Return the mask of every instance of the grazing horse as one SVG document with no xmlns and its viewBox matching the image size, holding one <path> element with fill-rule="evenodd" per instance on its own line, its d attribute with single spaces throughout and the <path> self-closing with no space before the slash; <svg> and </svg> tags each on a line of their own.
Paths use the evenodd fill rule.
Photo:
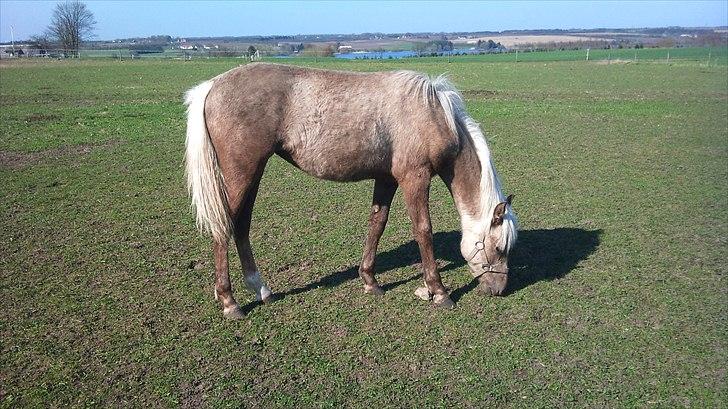
<svg viewBox="0 0 728 409">
<path fill-rule="evenodd" d="M 480 126 L 467 114 L 461 95 L 445 78 L 430 79 L 427 75 L 409 71 L 363 73 L 333 71 L 255 62 L 231 70 L 188 90 L 185 100 L 187 107 L 186 162 L 187 182 L 199 230 L 212 235 L 216 277 L 215 296 L 222 302 L 224 317 L 239 318 L 243 314 L 232 293 L 227 258 L 229 237 L 234 237 L 247 286 L 260 301 L 268 301 L 272 294 L 262 279 L 254 260 L 249 235 L 252 211 L 265 165 L 272 155 L 276 154 L 308 174 L 321 179 L 344 182 L 375 179 L 368 233 L 359 270 L 366 294 L 384 294 L 374 276 L 374 262 L 378 243 L 386 224 L 392 199 L 398 187 L 402 189 L 414 236 L 420 250 L 425 287 L 417 290 L 417 295 L 443 307 L 454 306 L 441 280 L 433 251 L 433 239 L 429 208 L 429 190 L 432 177 L 438 174 L 450 190 L 461 219 L 462 235 L 460 250 L 481 289 L 493 295 L 500 295 L 506 287 L 508 276 L 507 258 L 517 236 L 516 218 L 510 206 L 511 196 L 505 198 Z"/>
</svg>

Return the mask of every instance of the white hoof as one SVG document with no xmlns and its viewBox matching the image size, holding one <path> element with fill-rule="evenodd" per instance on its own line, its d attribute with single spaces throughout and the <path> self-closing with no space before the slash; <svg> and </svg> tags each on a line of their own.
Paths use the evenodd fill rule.
<svg viewBox="0 0 728 409">
<path fill-rule="evenodd" d="M 426 287 L 419 287 L 414 292 L 417 297 L 425 301 L 429 301 L 431 299 L 431 295 Z"/>
<path fill-rule="evenodd" d="M 433 304 L 437 307 L 451 309 L 455 307 L 455 304 L 450 298 L 447 294 L 436 294 L 433 298 Z"/>
<path fill-rule="evenodd" d="M 269 300 L 272 294 L 271 290 L 267 286 L 263 281 L 259 272 L 257 271 L 251 274 L 246 274 L 245 278 L 245 282 L 246 286 L 251 292 L 255 293 L 257 301 L 264 301 Z"/>
<path fill-rule="evenodd" d="M 239 319 L 244 318 L 244 314 L 242 310 L 239 305 L 236 304 L 231 306 L 223 308 L 223 314 L 225 318 L 232 319 Z"/>
<path fill-rule="evenodd" d="M 261 292 L 256 292 L 256 300 L 266 303 L 270 302 L 272 299 L 272 293 L 270 289 L 265 285 L 262 285 L 260 291 Z"/>
</svg>

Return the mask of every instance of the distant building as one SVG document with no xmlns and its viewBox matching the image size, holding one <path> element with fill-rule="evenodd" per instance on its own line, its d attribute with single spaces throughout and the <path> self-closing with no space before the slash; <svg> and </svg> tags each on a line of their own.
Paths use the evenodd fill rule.
<svg viewBox="0 0 728 409">
<path fill-rule="evenodd" d="M 185 50 L 197 50 L 197 46 L 193 44 L 189 43 L 181 43 L 179 46 L 180 49 Z"/>
<path fill-rule="evenodd" d="M 349 53 L 353 51 L 353 47 L 349 45 L 340 45 L 338 48 L 338 52 L 341 53 Z"/>
<path fill-rule="evenodd" d="M 30 44 L 16 44 L 14 45 L 0 45 L 0 58 L 4 59 L 7 58 L 27 57 L 46 56 L 46 50 L 37 48 Z"/>
</svg>

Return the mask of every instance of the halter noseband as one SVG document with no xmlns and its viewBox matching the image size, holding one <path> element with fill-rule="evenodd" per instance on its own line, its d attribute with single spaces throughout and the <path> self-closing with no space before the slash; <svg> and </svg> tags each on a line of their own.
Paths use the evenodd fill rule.
<svg viewBox="0 0 728 409">
<path fill-rule="evenodd" d="M 486 263 L 481 263 L 481 267 L 482 271 L 477 274 L 471 272 L 475 279 L 486 273 L 508 274 L 508 270 L 507 263 L 501 260 L 496 263 L 492 263 L 488 260 L 487 251 L 485 251 L 485 242 L 484 244 L 485 237 L 481 240 L 475 242 L 475 247 L 471 254 L 467 259 L 468 262 L 471 262 L 474 257 L 481 251 L 485 252 L 484 253 Z"/>
</svg>

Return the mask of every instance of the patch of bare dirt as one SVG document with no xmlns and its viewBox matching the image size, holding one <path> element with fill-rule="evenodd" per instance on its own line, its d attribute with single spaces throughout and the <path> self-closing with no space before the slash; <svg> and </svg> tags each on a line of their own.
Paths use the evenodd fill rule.
<svg viewBox="0 0 728 409">
<path fill-rule="evenodd" d="M 0 168 L 20 169 L 50 160 L 60 159 L 64 157 L 85 155 L 90 153 L 96 149 L 109 147 L 118 145 L 121 142 L 114 140 L 96 144 L 83 144 L 71 146 L 66 146 L 35 152 L 22 152 L 4 151 L 0 150 Z"/>
<path fill-rule="evenodd" d="M 497 95 L 497 91 L 492 90 L 478 89 L 473 90 L 465 90 L 461 92 L 465 98 L 492 98 Z"/>
<path fill-rule="evenodd" d="M 59 116 L 54 114 L 32 114 L 25 117 L 25 123 L 40 122 L 46 122 L 53 121 L 59 119 Z"/>
<path fill-rule="evenodd" d="M 611 60 L 599 60 L 594 62 L 599 65 L 620 64 L 628 64 L 634 61 L 630 60 L 618 59 L 613 59 Z"/>
</svg>

